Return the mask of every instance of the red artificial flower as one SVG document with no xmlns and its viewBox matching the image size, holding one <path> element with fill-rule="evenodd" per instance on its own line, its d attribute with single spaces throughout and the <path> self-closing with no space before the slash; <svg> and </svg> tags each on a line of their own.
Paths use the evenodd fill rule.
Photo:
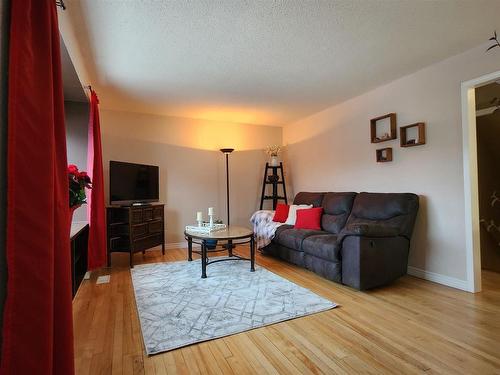
<svg viewBox="0 0 500 375">
<path fill-rule="evenodd" d="M 81 180 L 85 180 L 88 176 L 86 172 L 84 171 L 79 171 L 75 176 L 79 181 Z"/>
<path fill-rule="evenodd" d="M 69 165 L 68 166 L 68 173 L 77 176 L 79 172 L 77 166 L 72 164 L 71 164 Z"/>
<path fill-rule="evenodd" d="M 86 195 L 85 188 L 92 189 L 91 180 L 86 171 L 79 171 L 76 165 L 70 164 L 72 165 L 68 165 L 69 191 L 69 207 L 77 207 L 81 205 L 86 203 Z"/>
</svg>

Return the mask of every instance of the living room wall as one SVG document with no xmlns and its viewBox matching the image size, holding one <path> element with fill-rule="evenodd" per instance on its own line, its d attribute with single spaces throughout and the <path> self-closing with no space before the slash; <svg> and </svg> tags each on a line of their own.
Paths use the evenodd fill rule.
<svg viewBox="0 0 500 375">
<path fill-rule="evenodd" d="M 282 144 L 282 129 L 278 127 L 207 121 L 101 109 L 101 123 L 106 202 L 109 202 L 109 160 L 115 160 L 156 165 L 160 166 L 160 200 L 166 204 L 166 241 L 173 246 L 184 241 L 183 233 L 185 225 L 194 223 L 196 211 L 204 211 L 205 218 L 208 206 L 215 207 L 217 216 L 226 221 L 225 174 L 225 158 L 218 148 L 227 147 L 236 148 L 230 156 L 230 192 L 231 224 L 250 226 L 249 219 L 252 213 L 258 208 L 263 170 L 266 159 L 263 149 L 270 144 Z"/>
<path fill-rule="evenodd" d="M 461 82 L 475 78 L 500 69 L 500 51 L 485 52 L 487 45 L 481 46 L 433 65 L 284 127 L 283 136 L 284 144 L 288 146 L 287 161 L 293 193 L 301 191 L 362 191 L 385 192 L 413 192 L 420 195 L 421 205 L 413 237 L 409 263 L 411 273 L 460 287 L 465 287 L 466 273 L 466 264 L 463 174 L 461 103 Z M 396 111 L 398 127 L 421 121 L 426 122 L 427 145 L 409 148 L 399 148 L 399 139 L 378 144 L 370 144 L 369 119 Z M 375 163 L 375 149 L 385 147 L 393 147 L 394 162 Z"/>
<path fill-rule="evenodd" d="M 89 108 L 89 104 L 80 102 L 65 101 L 66 138 L 67 146 L 67 152 L 68 164 L 75 164 L 82 170 L 87 170 L 87 156 L 88 134 Z M 73 215 L 73 221 L 87 221 L 87 206 L 83 204 L 80 208 L 76 209 Z"/>
</svg>

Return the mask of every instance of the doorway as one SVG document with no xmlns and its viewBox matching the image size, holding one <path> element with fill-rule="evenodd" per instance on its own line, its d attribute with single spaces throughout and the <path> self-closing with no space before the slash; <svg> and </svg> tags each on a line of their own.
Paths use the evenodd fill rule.
<svg viewBox="0 0 500 375">
<path fill-rule="evenodd" d="M 478 174 L 478 184 L 480 245 L 482 280 L 483 285 L 487 280 L 498 278 L 500 274 L 500 80 L 475 88 L 476 117 L 477 158 Z M 499 274 L 494 276 L 491 272 Z"/>
<path fill-rule="evenodd" d="M 500 182 L 498 173 L 500 161 L 495 151 L 494 141 L 498 140 L 500 146 L 500 132 L 498 120 L 500 116 L 495 97 L 500 98 L 500 96 L 494 94 L 500 86 L 500 70 L 476 79 L 462 83 L 462 120 L 463 142 L 464 191 L 465 205 L 465 229 L 467 260 L 467 289 L 472 292 L 481 292 L 482 274 L 481 258 L 487 256 L 486 267 L 491 267 L 491 257 L 496 263 L 496 255 L 500 255 L 500 244 L 495 239 L 500 233 L 495 233 L 500 221 L 500 202 L 495 202 L 495 196 L 500 196 Z M 482 245 L 486 247 L 485 254 L 482 254 Z M 495 228 L 491 224 L 491 219 L 495 224 Z M 492 123 L 497 125 L 487 127 Z"/>
</svg>

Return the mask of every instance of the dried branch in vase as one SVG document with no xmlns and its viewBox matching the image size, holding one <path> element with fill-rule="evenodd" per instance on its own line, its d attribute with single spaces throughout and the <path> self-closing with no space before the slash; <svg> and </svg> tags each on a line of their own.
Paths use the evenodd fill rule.
<svg viewBox="0 0 500 375">
<path fill-rule="evenodd" d="M 500 43 L 497 36 L 496 29 L 494 32 L 494 35 L 488 40 L 494 42 L 486 51 L 487 52 L 494 48 L 499 47 L 500 47 Z"/>
<path fill-rule="evenodd" d="M 277 145 L 274 145 L 266 147 L 265 151 L 268 156 L 273 157 L 277 157 L 280 153 L 282 149 L 281 146 Z"/>
</svg>

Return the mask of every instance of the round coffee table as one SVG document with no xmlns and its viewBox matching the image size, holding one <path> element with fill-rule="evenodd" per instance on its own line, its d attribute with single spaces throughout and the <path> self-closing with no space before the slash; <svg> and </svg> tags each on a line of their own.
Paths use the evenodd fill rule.
<svg viewBox="0 0 500 375">
<path fill-rule="evenodd" d="M 250 271 L 254 273 L 255 255 L 255 240 L 253 231 L 247 228 L 235 226 L 228 226 L 227 228 L 206 234 L 194 231 L 184 231 L 185 238 L 188 242 L 188 261 L 192 261 L 192 252 L 200 254 L 202 262 L 202 278 L 206 278 L 206 268 L 208 264 L 230 260 L 246 260 L 251 262 Z M 237 244 L 245 244 L 250 243 L 250 259 L 233 254 L 232 249 Z M 228 257 L 217 259 L 210 262 L 208 258 L 208 253 L 228 251 Z M 207 245 L 207 241 L 218 241 L 214 249 L 208 249 L 209 245 Z M 193 250 L 193 243 L 201 245 L 201 251 L 197 251 Z"/>
</svg>

